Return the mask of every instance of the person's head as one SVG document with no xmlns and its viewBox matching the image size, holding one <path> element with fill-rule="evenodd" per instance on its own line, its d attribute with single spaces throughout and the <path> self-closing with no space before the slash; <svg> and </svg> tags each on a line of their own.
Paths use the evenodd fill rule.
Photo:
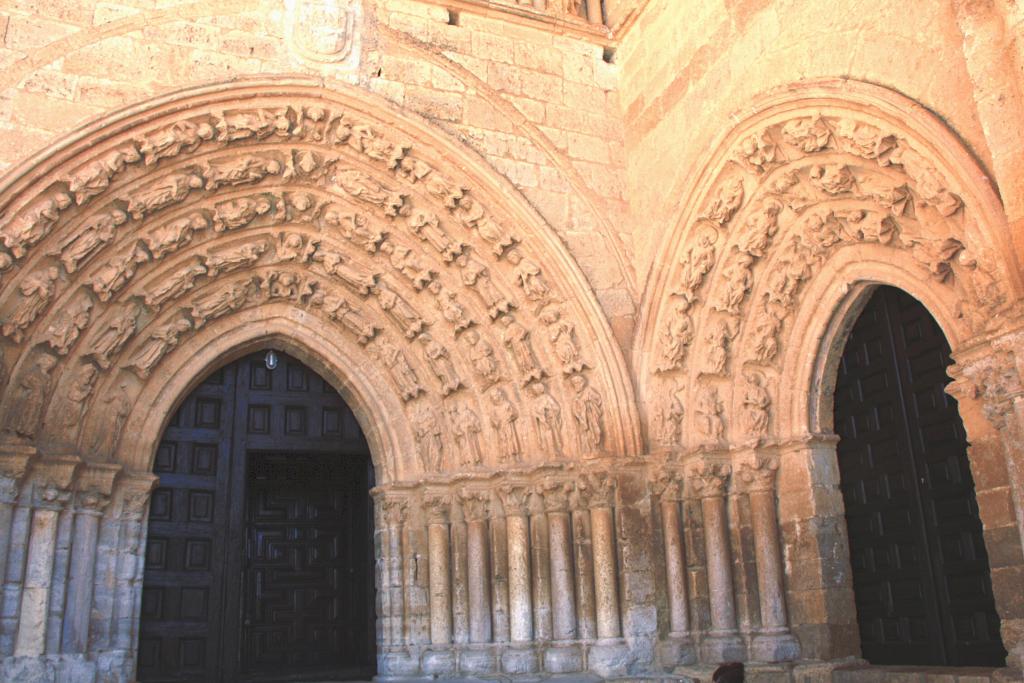
<svg viewBox="0 0 1024 683">
<path fill-rule="evenodd" d="M 740 662 L 733 662 L 720 665 L 714 672 L 712 676 L 712 683 L 743 683 L 744 679 L 744 665 Z"/>
</svg>

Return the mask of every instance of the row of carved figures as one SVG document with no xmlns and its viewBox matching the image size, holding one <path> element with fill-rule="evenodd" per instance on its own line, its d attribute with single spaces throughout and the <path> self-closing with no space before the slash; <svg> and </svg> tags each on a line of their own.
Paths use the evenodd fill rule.
<svg viewBox="0 0 1024 683">
<path fill-rule="evenodd" d="M 603 24 L 603 18 L 601 0 L 500 0 L 507 4 L 514 3 L 521 6 L 527 6 L 539 10 L 554 14 L 583 18 L 593 24 Z"/>
</svg>

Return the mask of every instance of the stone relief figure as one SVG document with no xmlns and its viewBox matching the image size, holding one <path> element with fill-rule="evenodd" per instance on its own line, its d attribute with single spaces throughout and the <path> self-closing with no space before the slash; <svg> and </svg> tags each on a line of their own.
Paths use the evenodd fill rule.
<svg viewBox="0 0 1024 683">
<path fill-rule="evenodd" d="M 401 296 L 381 283 L 374 290 L 381 308 L 401 331 L 407 339 L 413 339 L 425 328 L 425 322 L 415 309 Z"/>
<path fill-rule="evenodd" d="M 420 210 L 415 212 L 406 220 L 410 231 L 429 244 L 443 256 L 446 262 L 451 262 L 461 254 L 466 245 L 454 242 L 440 224 L 438 217 L 430 212 Z"/>
<path fill-rule="evenodd" d="M 147 215 L 184 200 L 192 190 L 202 189 L 204 182 L 202 177 L 196 170 L 176 173 L 164 178 L 127 198 L 128 205 L 127 210 L 136 221 Z"/>
<path fill-rule="evenodd" d="M 467 406 L 460 406 L 456 404 L 449 409 L 449 423 L 462 458 L 462 465 L 467 466 L 480 466 L 482 462 L 482 453 L 480 443 L 481 422 L 479 418 L 475 412 Z"/>
<path fill-rule="evenodd" d="M 756 258 L 763 258 L 773 239 L 778 230 L 778 216 L 782 208 L 782 204 L 774 200 L 769 200 L 757 211 L 750 215 L 745 222 L 743 234 L 737 247 L 739 251 Z"/>
<path fill-rule="evenodd" d="M 194 211 L 183 217 L 156 228 L 152 230 L 142 238 L 154 260 L 159 260 L 164 256 L 185 246 L 191 242 L 194 232 L 205 230 L 210 227 L 211 221 L 203 211 Z"/>
<path fill-rule="evenodd" d="M 24 209 L 0 231 L 0 238 L 16 260 L 24 256 L 28 248 L 39 242 L 48 234 L 59 217 L 61 211 L 72 205 L 72 196 L 59 190 L 45 195 Z"/>
<path fill-rule="evenodd" d="M 446 349 L 426 333 L 419 335 L 418 340 L 423 347 L 426 360 L 432 371 L 441 383 L 441 392 L 443 396 L 447 396 L 463 386 L 459 377 Z"/>
<path fill-rule="evenodd" d="M 21 343 L 25 331 L 49 305 L 55 293 L 59 272 L 57 267 L 51 266 L 40 270 L 26 277 L 18 286 L 18 290 L 22 296 L 22 300 L 9 319 L 4 322 L 2 329 L 3 335 L 9 338 L 15 343 Z"/>
<path fill-rule="evenodd" d="M 663 333 L 663 343 L 661 351 L 661 361 L 658 367 L 658 372 L 666 372 L 682 367 L 688 347 L 693 341 L 694 332 L 692 320 L 688 312 L 689 304 L 684 302 L 675 305 L 673 309 L 673 315 L 666 323 L 666 327 Z"/>
<path fill-rule="evenodd" d="M 467 318 L 465 309 L 457 300 L 455 293 L 442 285 L 440 281 L 431 282 L 429 289 L 434 295 L 435 305 L 446 320 L 454 326 L 454 333 L 457 337 L 461 332 L 476 324 L 472 319 Z"/>
<path fill-rule="evenodd" d="M 442 471 L 443 463 L 443 452 L 442 429 L 434 411 L 422 403 L 414 412 L 412 418 L 412 425 L 416 440 L 419 444 L 422 468 L 425 472 L 438 473 Z"/>
<path fill-rule="evenodd" d="M 133 403 L 128 391 L 128 383 L 121 383 L 116 392 L 100 401 L 106 407 L 103 412 L 107 414 L 113 414 L 113 422 L 110 429 L 102 430 L 96 433 L 90 449 L 91 453 L 106 460 L 112 460 L 126 423 L 132 409 Z"/>
<path fill-rule="evenodd" d="M 723 184 L 717 195 L 708 208 L 704 218 L 722 226 L 727 224 L 742 204 L 744 197 L 744 188 L 741 177 L 734 177 Z"/>
<path fill-rule="evenodd" d="M 153 289 L 145 293 L 145 303 L 149 306 L 158 308 L 168 301 L 184 294 L 193 289 L 196 279 L 208 272 L 206 268 L 200 261 L 187 264 L 173 272 L 166 275 L 157 283 Z"/>
<path fill-rule="evenodd" d="M 382 361 L 388 369 L 393 380 L 397 386 L 404 401 L 409 401 L 425 391 L 421 385 L 415 371 L 402 351 L 385 338 L 378 343 L 377 352 Z"/>
<path fill-rule="evenodd" d="M 267 248 L 267 243 L 264 239 L 240 247 L 212 253 L 206 259 L 208 274 L 211 278 L 221 274 L 232 272 L 254 264 L 265 252 Z"/>
<path fill-rule="evenodd" d="M 225 142 L 230 142 L 249 138 L 264 139 L 273 136 L 285 138 L 291 134 L 293 124 L 287 109 L 256 109 L 234 112 L 225 114 L 216 122 L 217 140 Z"/>
<path fill-rule="evenodd" d="M 576 394 L 573 400 L 573 415 L 577 425 L 580 444 L 582 453 L 591 453 L 599 450 L 604 438 L 603 403 L 601 396 L 595 388 L 590 386 L 586 378 L 581 374 L 574 374 L 568 379 Z"/>
<path fill-rule="evenodd" d="M 244 306 L 255 287 L 256 283 L 251 279 L 231 283 L 225 287 L 216 291 L 193 300 L 190 313 L 195 322 L 197 330 L 211 320 L 238 311 Z"/>
<path fill-rule="evenodd" d="M 681 262 L 680 284 L 672 293 L 677 296 L 683 297 L 687 304 L 692 304 L 696 297 L 697 290 L 701 287 L 706 275 L 714 265 L 716 250 L 715 246 L 718 236 L 718 231 L 708 226 L 704 226 L 698 231 L 695 245 L 689 248 L 686 255 Z"/>
<path fill-rule="evenodd" d="M 784 141 L 798 148 L 806 154 L 820 151 L 828 145 L 831 135 L 831 131 L 823 118 L 819 114 L 809 117 L 803 117 L 790 120 L 782 127 L 781 132 Z"/>
<path fill-rule="evenodd" d="M 330 295 L 324 299 L 323 307 L 331 319 L 336 320 L 356 336 L 359 345 L 366 345 L 375 336 L 379 329 L 371 324 L 368 320 L 343 297 Z"/>
<path fill-rule="evenodd" d="M 523 256 L 518 250 L 512 250 L 508 256 L 509 261 L 515 265 L 514 274 L 516 281 L 523 289 L 528 299 L 532 301 L 542 302 L 549 300 L 550 290 L 543 277 L 539 266 Z"/>
<path fill-rule="evenodd" d="M 854 190 L 856 181 L 849 167 L 843 164 L 828 164 L 826 165 L 812 165 L 809 170 L 809 178 L 812 185 L 831 195 L 848 193 Z"/>
<path fill-rule="evenodd" d="M 724 374 L 728 359 L 729 348 L 736 331 L 728 318 L 722 318 L 711 324 L 710 329 L 705 338 L 706 345 L 703 374 L 714 375 Z"/>
<path fill-rule="evenodd" d="M 520 462 L 522 453 L 521 444 L 516 425 L 519 413 L 509 399 L 504 389 L 496 387 L 489 392 L 492 408 L 490 421 L 493 428 L 497 433 L 501 459 L 502 463 Z"/>
<path fill-rule="evenodd" d="M 157 328 L 135 354 L 125 367 L 143 379 L 147 379 L 153 369 L 162 359 L 165 355 L 179 343 L 181 336 L 192 330 L 192 323 L 188 320 L 181 317 Z"/>
<path fill-rule="evenodd" d="M 706 445 L 716 445 L 724 440 L 723 406 L 716 388 L 711 386 L 701 388 L 698 394 L 695 412 L 697 419 L 698 430 L 702 436 Z"/>
<path fill-rule="evenodd" d="M 329 205 L 324 209 L 322 221 L 324 225 L 339 231 L 343 237 L 369 253 L 376 253 L 386 236 L 384 232 L 370 225 L 367 217 L 361 214 L 343 211 L 336 205 Z"/>
<path fill-rule="evenodd" d="M 472 197 L 463 196 L 458 204 L 457 217 L 468 228 L 476 230 L 482 239 L 492 244 L 492 252 L 499 258 L 518 241 L 489 216 L 485 214 L 483 206 Z"/>
<path fill-rule="evenodd" d="M 674 386 L 669 392 L 666 400 L 661 409 L 661 442 L 671 446 L 682 445 L 682 433 L 685 411 L 682 399 L 683 389 Z"/>
<path fill-rule="evenodd" d="M 431 282 L 436 274 L 424 266 L 413 250 L 391 241 L 385 241 L 380 247 L 380 251 L 387 256 L 393 268 L 409 280 L 416 290 L 421 290 Z"/>
<path fill-rule="evenodd" d="M 258 182 L 269 176 L 281 174 L 284 169 L 283 164 L 276 157 L 247 155 L 240 158 L 233 157 L 223 161 L 207 163 L 203 170 L 203 175 L 206 181 L 205 190 L 212 191 L 224 186 L 236 186 Z"/>
<path fill-rule="evenodd" d="M 41 419 L 51 381 L 51 372 L 57 363 L 57 358 L 45 353 L 39 355 L 31 366 L 18 377 L 10 393 L 13 397 L 8 406 L 3 431 L 28 438 L 34 437 Z"/>
<path fill-rule="evenodd" d="M 587 365 L 581 358 L 574 324 L 562 316 L 558 306 L 549 306 L 540 313 L 540 319 L 547 325 L 548 337 L 561 364 L 563 373 L 568 376 L 583 370 Z"/>
<path fill-rule="evenodd" d="M 354 264 L 339 252 L 327 249 L 321 244 L 313 257 L 314 261 L 321 263 L 324 269 L 328 274 L 333 276 L 354 292 L 365 298 L 375 287 L 378 275 Z"/>
<path fill-rule="evenodd" d="M 262 284 L 265 295 L 269 299 L 294 299 L 298 296 L 301 286 L 300 278 L 297 274 L 290 272 L 278 272 L 271 273 L 264 279 Z"/>
<path fill-rule="evenodd" d="M 754 261 L 754 257 L 744 252 L 734 251 L 731 262 L 724 269 L 722 275 L 724 282 L 724 288 L 719 291 L 718 299 L 712 306 L 715 310 L 736 315 L 740 313 L 740 307 L 753 283 L 752 266 Z"/>
<path fill-rule="evenodd" d="M 46 331 L 46 343 L 61 356 L 66 355 L 77 340 L 82 331 L 87 327 L 90 321 L 93 302 L 86 296 L 81 296 L 73 302 L 59 310 Z"/>
<path fill-rule="evenodd" d="M 216 204 L 213 222 L 213 232 L 218 233 L 241 228 L 249 224 L 257 218 L 269 214 L 273 210 L 274 206 L 270 199 L 263 195 L 259 195 L 252 197 L 246 197 Z"/>
<path fill-rule="evenodd" d="M 69 191 L 73 194 L 78 205 L 82 205 L 91 198 L 101 193 L 108 188 L 114 175 L 123 171 L 127 164 L 138 162 L 141 157 L 139 151 L 134 144 L 129 143 L 106 153 L 99 158 L 77 169 L 71 175 L 68 180 Z"/>
<path fill-rule="evenodd" d="M 276 262 L 289 262 L 306 263 L 314 258 L 319 247 L 321 240 L 310 238 L 307 243 L 300 233 L 284 233 L 279 236 L 279 240 L 276 249 Z"/>
<path fill-rule="evenodd" d="M 76 374 L 66 395 L 66 404 L 60 414 L 61 426 L 73 433 L 77 431 L 86 407 L 86 402 L 93 390 L 100 371 L 93 363 L 83 363 Z"/>
<path fill-rule="evenodd" d="M 467 252 L 464 252 L 455 260 L 460 269 L 459 275 L 463 285 L 474 290 L 486 306 L 489 317 L 493 320 L 499 316 L 510 312 L 515 307 L 512 302 L 495 284 L 490 276 L 486 266 Z"/>
<path fill-rule="evenodd" d="M 470 357 L 474 370 L 478 377 L 484 380 L 484 388 L 500 380 L 499 367 L 495 358 L 493 347 L 475 330 L 471 329 L 466 332 L 464 338 L 470 346 Z"/>
<path fill-rule="evenodd" d="M 548 457 L 561 457 L 563 453 L 561 409 L 557 402 L 548 392 L 543 382 L 537 381 L 529 385 L 528 390 L 531 395 L 531 412 L 538 435 L 538 442 L 541 453 Z"/>
<path fill-rule="evenodd" d="M 131 303 L 119 308 L 105 329 L 94 337 L 86 355 L 93 358 L 100 367 L 105 370 L 111 368 L 113 356 L 120 352 L 126 342 L 135 334 L 137 327 L 137 320 L 141 310 L 137 304 Z"/>
<path fill-rule="evenodd" d="M 516 321 L 513 316 L 507 315 L 501 318 L 501 322 L 504 326 L 502 341 L 507 348 L 520 374 L 520 380 L 523 386 L 532 381 L 541 379 L 545 374 L 539 365 L 530 341 L 530 332 Z"/>
<path fill-rule="evenodd" d="M 71 240 L 64 243 L 60 252 L 60 260 L 68 274 L 74 274 L 82 262 L 114 238 L 117 228 L 126 222 L 128 218 L 127 214 L 119 209 L 114 209 L 108 212 L 98 214 L 84 224 L 80 232 Z"/>
<path fill-rule="evenodd" d="M 107 302 L 134 277 L 139 265 L 145 263 L 149 260 L 149 255 L 137 244 L 122 251 L 110 261 L 98 269 L 89 282 L 91 287 L 101 302 Z"/>
<path fill-rule="evenodd" d="M 334 180 L 338 187 L 351 196 L 364 202 L 380 207 L 386 216 L 395 216 L 402 215 L 405 211 L 406 195 L 389 190 L 367 174 L 356 170 L 348 169 L 335 173 Z"/>
<path fill-rule="evenodd" d="M 782 318 L 776 313 L 768 299 L 767 293 L 758 309 L 754 321 L 752 356 L 755 361 L 763 364 L 770 362 L 774 359 L 779 349 L 779 342 L 778 338 L 783 322 Z"/>
<path fill-rule="evenodd" d="M 768 432 L 770 414 L 771 398 L 765 384 L 765 377 L 761 372 L 749 371 L 744 373 L 746 384 L 744 391 L 743 400 L 746 434 L 759 442 Z"/>
<path fill-rule="evenodd" d="M 154 164 L 161 159 L 174 157 L 182 153 L 190 153 L 199 147 L 202 142 L 213 139 L 215 131 L 211 125 L 204 121 L 197 122 L 185 120 L 159 130 L 146 136 L 139 145 L 139 149 L 143 157 L 144 164 L 148 166 Z"/>
<path fill-rule="evenodd" d="M 809 263 L 798 255 L 794 254 L 792 258 L 785 259 L 780 265 L 769 272 L 767 279 L 767 285 L 768 299 L 785 309 L 790 309 L 795 304 L 796 294 L 801 282 L 810 277 L 811 267 Z"/>
<path fill-rule="evenodd" d="M 745 138 L 740 144 L 739 159 L 757 173 L 761 174 L 765 172 L 777 163 L 777 146 L 771 141 L 766 130 Z"/>
</svg>

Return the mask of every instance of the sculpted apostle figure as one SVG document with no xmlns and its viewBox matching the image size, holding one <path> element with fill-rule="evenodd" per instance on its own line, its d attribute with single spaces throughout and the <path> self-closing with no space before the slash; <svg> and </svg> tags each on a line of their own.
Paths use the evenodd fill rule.
<svg viewBox="0 0 1024 683">
<path fill-rule="evenodd" d="M 134 219 L 139 219 L 148 214 L 184 200 L 192 190 L 203 188 L 204 180 L 197 172 L 188 172 L 176 173 L 165 178 L 144 190 L 140 191 L 129 199 L 128 206 L 128 211 Z"/>
<path fill-rule="evenodd" d="M 478 466 L 482 463 L 482 455 L 479 437 L 481 430 L 481 426 L 479 418 L 474 411 L 467 406 L 460 407 L 455 404 L 449 411 L 450 423 L 456 442 L 463 457 L 463 465 Z"/>
<path fill-rule="evenodd" d="M 193 328 L 190 320 L 179 318 L 156 329 L 135 355 L 128 367 L 143 379 L 148 378 L 151 371 L 172 348 L 177 345 L 181 336 Z"/>
<path fill-rule="evenodd" d="M 486 341 L 482 337 L 477 330 L 470 329 L 465 333 L 465 338 L 470 347 L 470 358 L 474 369 L 478 376 L 485 380 L 488 384 L 492 384 L 500 378 L 498 365 L 495 359 L 493 347 Z"/>
<path fill-rule="evenodd" d="M 67 405 L 62 414 L 61 425 L 68 430 L 74 430 L 80 422 L 86 406 L 85 403 L 92 392 L 100 370 L 91 363 L 84 363 L 80 368 L 67 393 Z"/>
<path fill-rule="evenodd" d="M 442 429 L 433 410 L 421 404 L 413 416 L 412 425 L 416 439 L 420 446 L 421 464 L 425 472 L 441 472 L 443 463 L 443 452 Z"/>
<path fill-rule="evenodd" d="M 543 377 L 543 371 L 540 369 L 529 338 L 530 333 L 509 314 L 500 319 L 505 328 L 503 335 L 503 342 L 508 349 L 520 374 L 520 380 L 524 385 L 529 382 Z"/>
<path fill-rule="evenodd" d="M 744 374 L 747 383 L 743 398 L 743 404 L 745 411 L 747 435 L 757 438 L 763 437 L 767 433 L 769 424 L 769 412 L 771 404 L 771 397 L 765 386 L 764 376 L 760 373 L 751 371 Z"/>
<path fill-rule="evenodd" d="M 112 240 L 118 227 L 126 222 L 128 218 L 127 214 L 118 208 L 111 211 L 99 214 L 85 224 L 84 228 L 73 241 L 65 244 L 60 259 L 69 275 L 77 271 L 79 264 L 90 256 L 98 249 Z"/>
<path fill-rule="evenodd" d="M 561 409 L 556 400 L 548 394 L 544 382 L 536 381 L 529 385 L 529 391 L 532 396 L 531 405 L 531 410 L 538 436 L 541 450 L 546 457 L 561 457 L 563 445 L 561 432 L 562 428 Z"/>
<path fill-rule="evenodd" d="M 65 192 L 56 192 L 44 196 L 33 203 L 0 229 L 0 239 L 16 259 L 25 255 L 27 248 L 42 240 L 50 231 L 62 211 L 72 204 L 72 196 Z"/>
<path fill-rule="evenodd" d="M 498 434 L 498 440 L 502 462 L 521 462 L 521 446 L 516 424 L 519 414 L 515 407 L 511 402 L 502 388 L 496 387 L 489 394 L 493 408 L 490 419 L 492 426 Z"/>
<path fill-rule="evenodd" d="M 19 284 L 18 289 L 23 298 L 21 302 L 10 318 L 4 323 L 2 328 L 3 334 L 16 343 L 21 343 L 24 332 L 48 306 L 55 292 L 56 283 L 59 273 L 57 267 L 51 266 L 28 276 Z"/>
<path fill-rule="evenodd" d="M 13 399 L 10 403 L 4 424 L 4 431 L 25 437 L 33 437 L 38 427 L 46 402 L 46 398 L 51 382 L 50 374 L 57 362 L 56 357 L 41 353 L 35 361 L 18 379 L 12 391 Z"/>
<path fill-rule="evenodd" d="M 136 304 L 128 304 L 119 310 L 105 329 L 95 337 L 89 350 L 89 354 L 93 357 L 98 365 L 105 370 L 110 368 L 112 356 L 117 354 L 130 337 L 136 332 L 136 323 L 140 310 Z"/>
<path fill-rule="evenodd" d="M 604 436 L 603 419 L 603 403 L 600 394 L 591 386 L 582 374 L 575 374 L 570 377 L 570 383 L 576 394 L 573 400 L 573 415 L 577 424 L 580 444 L 583 453 L 589 453 L 598 450 L 602 444 Z"/>
</svg>

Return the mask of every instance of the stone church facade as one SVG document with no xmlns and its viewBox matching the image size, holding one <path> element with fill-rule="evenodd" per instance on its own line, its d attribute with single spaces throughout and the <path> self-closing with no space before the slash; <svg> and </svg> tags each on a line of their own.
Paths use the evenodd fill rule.
<svg viewBox="0 0 1024 683">
<path fill-rule="evenodd" d="M 166 483 L 153 465 L 173 414 L 212 371 L 269 348 L 300 361 L 336 389 L 357 420 L 372 458 L 375 663 L 379 679 L 583 673 L 609 678 L 706 675 L 719 661 L 745 661 L 755 681 L 889 680 L 894 674 L 865 665 L 837 444 L 833 399 L 846 340 L 878 286 L 895 287 L 921 302 L 953 353 L 949 387 L 969 444 L 967 454 L 1004 659 L 985 671 L 950 668 L 927 680 L 1020 680 L 1024 657 L 1024 313 L 1020 307 L 1024 248 L 1023 10 L 1013 2 L 860 0 L 843 7 L 777 0 L 502 0 L 117 0 L 8 0 L 0 5 L 0 356 L 0 679 L 12 681 L 136 681 L 154 501 Z"/>
</svg>

